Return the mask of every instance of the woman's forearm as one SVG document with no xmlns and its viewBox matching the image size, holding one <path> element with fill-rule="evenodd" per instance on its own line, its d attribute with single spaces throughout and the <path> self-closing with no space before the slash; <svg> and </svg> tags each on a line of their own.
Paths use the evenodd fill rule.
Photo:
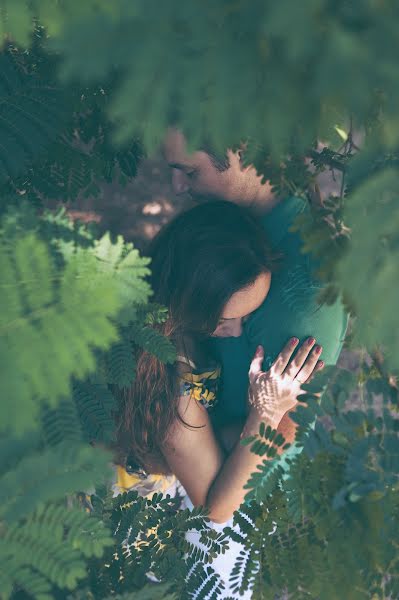
<svg viewBox="0 0 399 600">
<path fill-rule="evenodd" d="M 244 488 L 251 476 L 268 457 L 259 456 L 251 451 L 248 445 L 242 446 L 240 442 L 242 438 L 258 434 L 261 421 L 278 430 L 284 417 L 287 416 L 284 425 L 283 434 L 290 443 L 295 435 L 295 429 L 288 414 L 296 407 L 301 393 L 301 384 L 309 380 L 319 365 L 318 357 L 322 347 L 311 351 L 315 338 L 309 338 L 307 344 L 303 344 L 293 359 L 292 356 L 299 338 L 291 338 L 284 347 L 269 370 L 265 372 L 261 371 L 264 358 L 263 346 L 258 346 L 249 369 L 249 393 L 248 397 L 249 413 L 239 440 L 220 468 L 207 491 L 206 504 L 209 509 L 209 517 L 217 523 L 224 523 L 229 520 L 242 503 L 248 492 Z"/>
<path fill-rule="evenodd" d="M 225 453 L 229 454 L 239 439 L 246 421 L 246 418 L 242 418 L 242 419 L 230 422 L 217 428 L 215 431 L 219 444 L 222 446 Z"/>
<path fill-rule="evenodd" d="M 222 446 L 224 451 L 228 454 L 230 453 L 237 442 L 240 438 L 246 419 L 244 418 L 237 421 L 232 422 L 222 426 L 217 430 L 215 432 L 219 442 Z M 286 443 L 292 444 L 295 440 L 296 431 L 298 426 L 290 417 L 290 413 L 296 410 L 292 410 L 286 412 L 277 428 L 277 432 L 282 434 Z M 278 454 L 282 453 L 282 447 L 278 447 Z"/>
<path fill-rule="evenodd" d="M 216 523 L 223 523 L 229 520 L 242 503 L 245 496 L 248 492 L 244 487 L 251 475 L 263 461 L 266 457 L 257 455 L 250 451 L 250 447 L 241 445 L 240 440 L 251 435 L 258 434 L 260 423 L 266 419 L 260 417 L 257 411 L 252 409 L 249 413 L 239 439 L 230 453 L 212 484 L 207 495 L 207 505 L 210 509 L 209 518 Z"/>
<path fill-rule="evenodd" d="M 295 412 L 295 410 L 290 410 L 285 413 L 277 429 L 277 433 L 280 433 L 284 437 L 285 443 L 293 444 L 295 440 L 296 432 L 299 425 L 291 419 L 290 414 L 291 413 Z M 283 450 L 281 445 L 278 449 L 278 454 L 282 454 Z"/>
</svg>

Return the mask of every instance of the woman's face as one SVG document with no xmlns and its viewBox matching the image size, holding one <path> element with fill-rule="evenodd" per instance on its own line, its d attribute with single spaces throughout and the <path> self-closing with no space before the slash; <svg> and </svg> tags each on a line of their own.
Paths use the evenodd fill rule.
<svg viewBox="0 0 399 600">
<path fill-rule="evenodd" d="M 261 305 L 265 299 L 269 291 L 271 282 L 271 273 L 267 272 L 259 275 L 255 282 L 249 286 L 240 290 L 232 295 L 223 310 L 222 315 L 216 328 L 212 334 L 213 337 L 239 337 L 242 333 L 242 326 L 247 317 Z"/>
</svg>

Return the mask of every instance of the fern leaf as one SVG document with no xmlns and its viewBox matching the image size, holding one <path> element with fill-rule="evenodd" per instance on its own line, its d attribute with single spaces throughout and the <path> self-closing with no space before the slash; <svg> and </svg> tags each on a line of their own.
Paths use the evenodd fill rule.
<svg viewBox="0 0 399 600">
<path fill-rule="evenodd" d="M 74 589 L 78 580 L 86 577 L 86 570 L 82 557 L 101 556 L 105 548 L 114 544 L 109 532 L 100 521 L 77 509 L 66 510 L 64 505 L 51 505 L 43 506 L 33 513 L 23 523 L 19 522 L 7 527 L 0 542 L 0 555 L 3 559 L 12 563 L 13 567 L 7 574 L 12 583 L 17 583 L 32 592 L 36 591 L 35 596 L 39 598 L 41 593 L 48 591 L 47 581 L 62 588 Z M 37 573 L 36 582 L 32 580 Z M 25 552 L 28 547 L 30 552 Z"/>
<path fill-rule="evenodd" d="M 137 306 L 141 304 L 146 303 L 151 293 L 150 285 L 143 279 L 151 273 L 147 266 L 150 262 L 149 258 L 141 257 L 137 249 L 133 248 L 133 244 L 130 243 L 124 244 L 122 236 L 118 236 L 115 244 L 112 243 L 108 232 L 101 239 L 96 241 L 93 253 L 98 260 L 98 269 L 103 272 L 112 276 L 115 280 L 120 301 L 123 311 L 118 315 L 118 320 L 121 324 L 125 324 L 136 317 Z"/>
<path fill-rule="evenodd" d="M 4 183 L 9 178 L 14 178 L 38 158 L 61 131 L 65 121 L 65 107 L 63 102 L 61 89 L 41 83 L 38 77 L 31 76 L 20 68 L 9 52 L 3 52 L 0 57 L 0 183 Z"/>
<path fill-rule="evenodd" d="M 202 565 L 200 559 L 196 558 L 196 562 L 189 572 L 187 585 L 184 594 L 186 597 L 190 597 L 190 595 L 195 593 L 196 600 L 204 600 L 209 597 L 217 597 L 222 593 L 225 588 L 224 582 L 222 581 L 220 577 L 211 566 L 206 566 Z"/>
<path fill-rule="evenodd" d="M 107 368 L 106 377 L 108 383 L 117 385 L 119 387 L 129 387 L 135 379 L 135 375 L 136 363 L 134 350 L 130 341 L 123 332 L 121 335 L 120 341 L 115 344 L 113 344 L 106 354 L 105 359 Z"/>
<path fill-rule="evenodd" d="M 1 475 L 8 471 L 13 469 L 23 457 L 30 455 L 38 450 L 41 441 L 39 431 L 30 431 L 21 436 L 16 437 L 2 433 L 0 436 L 0 473 Z"/>
<path fill-rule="evenodd" d="M 137 311 L 137 321 L 149 326 L 163 323 L 167 320 L 168 314 L 168 309 L 164 306 L 157 303 L 150 302 L 139 307 Z"/>
<path fill-rule="evenodd" d="M 247 591 L 252 584 L 257 571 L 259 567 L 258 563 L 259 557 L 259 549 L 252 547 L 250 551 L 245 550 L 241 550 L 239 555 L 231 572 L 229 579 L 232 589 L 235 593 L 239 593 L 241 595 Z"/>
<path fill-rule="evenodd" d="M 75 404 L 69 399 L 62 399 L 56 408 L 52 409 L 45 406 L 41 412 L 41 418 L 43 435 L 46 445 L 54 446 L 67 440 L 73 443 L 79 443 L 83 439 L 82 431 L 78 413 Z"/>
<path fill-rule="evenodd" d="M 44 576 L 28 566 L 21 564 L 21 561 L 10 552 L 6 545 L 0 539 L 0 559 L 2 567 L 0 571 L 0 587 L 3 599 L 7 600 L 12 597 L 13 592 L 22 590 L 37 600 L 53 600 L 52 585 Z"/>
<path fill-rule="evenodd" d="M 0 516 L 10 522 L 22 517 L 34 510 L 41 503 L 61 498 L 67 494 L 86 489 L 95 482 L 104 482 L 107 478 L 112 479 L 112 471 L 109 464 L 109 453 L 98 447 L 94 448 L 82 444 L 78 445 L 65 442 L 41 451 L 37 451 L 24 457 L 10 470 L 0 476 Z"/>
<path fill-rule="evenodd" d="M 68 395 L 71 375 L 82 377 L 95 367 L 92 346 L 104 348 L 116 339 L 116 330 L 109 318 L 119 310 L 119 304 L 111 278 L 97 271 L 94 257 L 82 250 L 78 256 L 72 258 L 61 273 L 56 272 L 47 248 L 33 233 L 12 241 L 10 246 L 4 241 L 0 246 L 0 275 L 2 291 L 0 325 L 0 353 L 2 357 L 1 374 L 5 401 L 0 410 L 2 428 L 11 426 L 22 432 L 37 419 L 40 402 L 46 401 L 54 405 L 62 395 Z M 93 298 L 94 289 L 101 289 L 102 300 L 99 304 Z"/>
<path fill-rule="evenodd" d="M 107 385 L 88 382 L 80 382 L 76 381 L 73 385 L 73 396 L 81 422 L 86 441 L 95 441 L 101 443 L 108 443 L 113 440 L 115 429 L 115 425 L 112 413 L 117 407 L 115 399 L 112 393 L 108 388 Z"/>
<path fill-rule="evenodd" d="M 176 350 L 173 344 L 170 340 L 154 329 L 145 326 L 141 326 L 137 323 L 130 323 L 129 330 L 130 339 L 148 352 L 156 356 L 161 361 L 165 363 L 173 363 L 176 359 Z"/>
</svg>

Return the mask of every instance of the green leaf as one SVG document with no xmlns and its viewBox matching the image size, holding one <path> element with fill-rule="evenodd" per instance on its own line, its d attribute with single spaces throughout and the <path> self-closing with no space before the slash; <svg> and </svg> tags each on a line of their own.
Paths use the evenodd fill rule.
<svg viewBox="0 0 399 600">
<path fill-rule="evenodd" d="M 241 445 L 245 446 L 251 444 L 255 439 L 256 441 L 257 437 L 256 435 L 253 435 L 240 439 L 240 445 Z"/>
<path fill-rule="evenodd" d="M 65 125 L 66 111 L 61 88 L 54 85 L 49 85 L 38 76 L 29 75 L 19 64 L 10 52 L 2 52 L 0 58 L 0 184 L 4 185 L 8 178 L 14 178 L 24 172 L 31 165 L 41 157 Z M 29 10 L 25 2 L 21 2 L 17 4 L 13 2 L 8 3 L 10 21 L 9 25 L 13 28 L 17 36 L 26 40 L 26 21 L 29 17 Z"/>
<path fill-rule="evenodd" d="M 350 249 L 339 265 L 338 272 L 342 285 L 355 304 L 357 317 L 355 333 L 356 343 L 363 343 L 372 348 L 380 344 L 385 352 L 386 360 L 390 367 L 398 367 L 399 335 L 396 327 L 392 327 L 391 315 L 395 313 L 397 304 L 397 289 L 392 283 L 399 277 L 399 251 L 396 239 L 399 226 L 399 196 L 398 187 L 399 179 L 397 170 L 387 169 L 375 175 L 356 190 L 345 210 L 346 222 L 352 231 Z"/>
<path fill-rule="evenodd" d="M 110 318 L 117 313 L 120 306 L 112 278 L 98 270 L 93 256 L 82 250 L 78 256 L 72 258 L 63 271 L 57 273 L 45 244 L 32 233 L 7 244 L 4 239 L 0 245 L 0 273 L 2 292 L 0 326 L 0 348 L 4 400 L 1 411 L 1 428 L 11 427 L 21 432 L 30 427 L 37 417 L 40 404 L 47 403 L 54 407 L 60 398 L 69 394 L 71 375 L 82 377 L 95 368 L 93 347 L 105 348 L 116 339 L 116 332 Z M 93 301 L 93 292 L 101 289 L 101 303 Z"/>
</svg>

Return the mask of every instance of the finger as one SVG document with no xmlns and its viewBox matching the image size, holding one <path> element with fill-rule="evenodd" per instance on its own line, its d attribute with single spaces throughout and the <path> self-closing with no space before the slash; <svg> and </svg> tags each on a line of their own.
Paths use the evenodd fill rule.
<svg viewBox="0 0 399 600">
<path fill-rule="evenodd" d="M 249 370 L 249 380 L 251 384 L 262 371 L 262 366 L 264 358 L 264 351 L 263 347 L 259 345 L 256 350 L 255 354 L 251 362 Z"/>
<path fill-rule="evenodd" d="M 297 401 L 298 405 L 303 406 L 307 406 L 307 402 L 302 400 L 300 396 L 303 394 L 307 394 L 308 392 L 300 387 L 298 392 Z M 321 370 L 322 367 L 319 367 L 316 365 L 315 369 L 311 376 L 304 382 L 302 383 L 306 384 L 310 382 L 313 378 L 316 371 Z M 323 365 L 324 367 L 324 362 Z"/>
<path fill-rule="evenodd" d="M 297 374 L 296 377 L 297 380 L 302 383 L 305 383 L 312 374 L 320 357 L 322 351 L 322 347 L 320 345 L 316 345 L 312 350 L 305 361 L 303 366 Z"/>
<path fill-rule="evenodd" d="M 301 346 L 298 350 L 295 356 L 289 364 L 285 370 L 285 374 L 289 376 L 292 379 L 294 379 L 303 366 L 311 350 L 315 343 L 315 337 L 309 337 Z"/>
<path fill-rule="evenodd" d="M 306 383 L 308 383 L 313 380 L 315 374 L 319 371 L 323 369 L 325 365 L 324 361 L 318 361 L 312 373 L 305 382 Z"/>
<path fill-rule="evenodd" d="M 293 337 L 287 343 L 279 354 L 274 362 L 272 363 L 271 368 L 274 372 L 276 374 L 280 375 L 284 370 L 289 362 L 294 351 L 300 339 Z"/>
<path fill-rule="evenodd" d="M 325 364 L 324 361 L 318 361 L 313 371 L 313 372 L 304 383 L 308 383 L 312 381 L 316 373 L 324 368 Z M 307 406 L 306 402 L 302 402 L 297 396 L 298 404 L 300 405 Z M 302 393 L 306 392 L 300 388 Z M 320 394 L 316 393 L 315 395 L 317 396 Z"/>
</svg>

